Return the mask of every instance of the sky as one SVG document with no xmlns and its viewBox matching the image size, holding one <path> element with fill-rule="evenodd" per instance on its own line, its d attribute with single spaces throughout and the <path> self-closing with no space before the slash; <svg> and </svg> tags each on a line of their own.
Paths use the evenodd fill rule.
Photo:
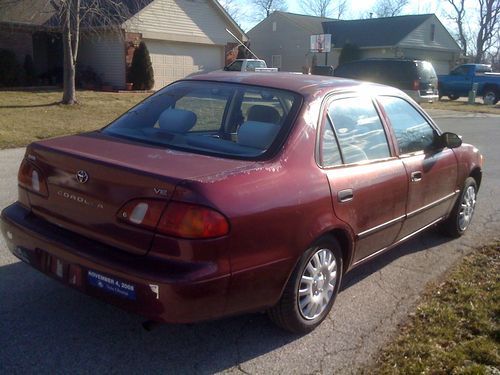
<svg viewBox="0 0 500 375">
<path fill-rule="evenodd" d="M 444 24 L 447 21 L 439 14 L 440 10 L 439 0 L 410 0 L 408 5 L 405 8 L 402 14 L 413 14 L 436 13 Z M 349 8 L 347 13 L 342 19 L 353 19 L 366 18 L 370 12 L 374 7 L 376 0 L 349 0 Z M 294 13 L 304 13 L 300 5 L 300 0 L 287 0 L 288 7 L 287 11 Z M 245 13 L 251 14 L 252 10 L 252 6 L 249 1 L 239 0 L 240 6 Z M 242 20 L 241 23 L 244 30 L 247 31 L 253 27 L 258 22 L 249 20 Z"/>
</svg>

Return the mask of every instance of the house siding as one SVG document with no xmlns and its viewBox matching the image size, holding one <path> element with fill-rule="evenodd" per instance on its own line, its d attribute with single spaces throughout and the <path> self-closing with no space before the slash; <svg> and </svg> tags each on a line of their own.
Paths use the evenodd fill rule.
<svg viewBox="0 0 500 375">
<path fill-rule="evenodd" d="M 224 30 L 227 28 L 236 35 L 242 37 L 241 32 L 229 25 L 227 20 L 210 0 L 156 0 L 147 6 L 124 24 L 126 31 L 131 32 L 141 32 L 144 38 L 188 42 L 192 42 L 202 44 L 207 44 L 224 45 L 229 42 L 234 42 L 234 39 Z"/>
<path fill-rule="evenodd" d="M 272 66 L 272 55 L 281 55 L 281 71 L 288 71 L 301 72 L 304 66 L 311 64 L 313 54 L 309 52 L 310 46 L 310 38 L 311 32 L 305 30 L 299 27 L 290 20 L 279 13 L 272 13 L 269 17 L 251 30 L 247 34 L 250 40 L 250 47 L 260 58 L 265 60 L 268 66 Z M 324 53 L 317 54 L 318 64 L 324 64 Z M 275 31 L 273 31 L 273 23 L 275 26 Z"/>
<path fill-rule="evenodd" d="M 460 54 L 460 49 L 448 32 L 436 16 L 432 16 L 405 37 L 402 41 L 398 43 L 398 46 L 405 48 L 410 47 L 452 51 Z M 431 25 L 435 24 L 434 41 L 431 39 Z"/>
<path fill-rule="evenodd" d="M 125 46 L 123 38 L 119 35 L 114 33 L 105 33 L 107 34 L 83 37 L 80 43 L 78 61 L 78 65 L 82 68 L 88 66 L 92 67 L 95 72 L 101 76 L 103 83 L 112 85 L 117 88 L 124 88 L 125 84 Z"/>
</svg>

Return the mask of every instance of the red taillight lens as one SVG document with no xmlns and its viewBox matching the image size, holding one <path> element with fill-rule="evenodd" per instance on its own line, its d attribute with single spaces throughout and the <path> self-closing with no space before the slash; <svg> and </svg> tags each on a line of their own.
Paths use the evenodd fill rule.
<svg viewBox="0 0 500 375">
<path fill-rule="evenodd" d="M 413 83 L 413 90 L 419 90 L 420 88 L 420 81 L 418 80 L 414 80 Z"/>
<path fill-rule="evenodd" d="M 220 237 L 226 235 L 229 231 L 229 224 L 226 218 L 218 212 L 207 207 L 179 202 L 170 202 L 162 216 L 157 229 L 159 232 L 177 237 L 195 239 Z"/>
<path fill-rule="evenodd" d="M 164 201 L 144 199 L 138 199 L 127 202 L 118 212 L 118 218 L 130 224 L 141 226 L 152 230 L 156 229 L 160 218 L 166 204 Z"/>
<path fill-rule="evenodd" d="M 164 201 L 145 199 L 137 199 L 127 202 L 118 212 L 118 219 L 124 222 L 175 237 L 194 239 L 213 238 L 225 235 L 229 232 L 229 224 L 226 218 L 218 212 L 208 207 L 179 202 L 170 202 L 165 209 L 166 204 Z"/>
<path fill-rule="evenodd" d="M 18 172 L 18 184 L 23 187 L 31 191 L 46 197 L 48 194 L 48 190 L 46 182 L 44 177 L 38 168 L 33 165 L 32 163 L 25 159 L 22 162 Z"/>
</svg>

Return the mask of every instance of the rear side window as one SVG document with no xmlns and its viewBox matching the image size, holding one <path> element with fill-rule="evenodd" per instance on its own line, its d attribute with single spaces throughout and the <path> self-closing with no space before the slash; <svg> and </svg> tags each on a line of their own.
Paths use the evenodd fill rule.
<svg viewBox="0 0 500 375">
<path fill-rule="evenodd" d="M 390 156 L 390 152 L 385 132 L 377 112 L 370 98 L 366 97 L 357 97 L 334 100 L 330 105 L 328 111 L 329 118 L 331 119 L 338 142 L 343 163 L 356 163 L 388 157 Z M 330 134 L 325 131 L 325 138 Z"/>
<path fill-rule="evenodd" d="M 300 95 L 286 91 L 262 87 L 215 82 L 195 81 L 182 81 L 166 87 L 133 108 L 103 130 L 107 134 L 129 138 L 139 142 L 152 144 L 199 153 L 206 153 L 239 158 L 256 158 L 264 154 L 280 142 L 288 133 L 292 120 L 302 101 Z"/>
<path fill-rule="evenodd" d="M 395 134 L 400 152 L 400 154 L 405 154 L 420 151 L 424 151 L 432 146 L 436 139 L 436 132 L 426 120 L 416 109 L 403 99 L 395 97 L 385 97 L 383 96 L 378 99 L 381 103 L 390 121 Z"/>
</svg>

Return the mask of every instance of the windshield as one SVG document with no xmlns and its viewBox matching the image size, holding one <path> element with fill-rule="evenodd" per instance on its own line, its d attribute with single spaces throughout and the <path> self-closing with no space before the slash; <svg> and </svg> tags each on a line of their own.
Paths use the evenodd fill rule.
<svg viewBox="0 0 500 375">
<path fill-rule="evenodd" d="M 435 80 L 437 77 L 433 66 L 430 62 L 424 61 L 422 61 L 417 63 L 419 70 L 420 76 L 423 81 Z"/>
<path fill-rule="evenodd" d="M 193 81 L 182 81 L 166 87 L 126 113 L 103 130 L 107 134 L 125 137 L 146 143 L 158 144 L 170 147 L 194 152 L 215 154 L 240 158 L 254 158 L 263 155 L 282 139 L 287 133 L 294 114 L 300 105 L 301 100 L 298 94 L 262 87 L 215 82 Z"/>
</svg>

